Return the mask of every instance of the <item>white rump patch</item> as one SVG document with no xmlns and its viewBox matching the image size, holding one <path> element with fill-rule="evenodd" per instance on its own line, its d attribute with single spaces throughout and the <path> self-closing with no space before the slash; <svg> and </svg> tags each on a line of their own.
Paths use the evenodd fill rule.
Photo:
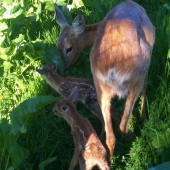
<svg viewBox="0 0 170 170">
<path fill-rule="evenodd" d="M 103 75 L 100 71 L 98 71 L 96 77 L 97 75 L 97 78 L 101 80 L 104 83 L 111 87 L 115 91 L 117 96 L 120 98 L 125 98 L 127 96 L 128 92 L 128 85 L 124 83 L 127 82 L 130 80 L 131 76 L 131 74 L 129 73 L 120 74 L 115 68 L 108 70 L 107 76 Z"/>
</svg>

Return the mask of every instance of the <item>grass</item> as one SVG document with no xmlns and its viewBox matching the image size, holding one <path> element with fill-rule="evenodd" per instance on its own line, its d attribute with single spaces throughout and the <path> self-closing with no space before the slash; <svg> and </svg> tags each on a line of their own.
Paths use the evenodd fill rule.
<svg viewBox="0 0 170 170">
<path fill-rule="evenodd" d="M 44 63 L 42 56 L 47 46 L 55 44 L 60 32 L 60 28 L 56 24 L 53 11 L 47 11 L 42 3 L 41 21 L 35 23 L 35 18 L 20 20 L 20 24 L 14 24 L 12 31 L 3 44 L 3 48 L 6 48 L 6 55 L 7 59 L 0 57 L 0 63 L 2 62 L 3 66 L 0 64 L 0 68 L 4 67 L 6 70 L 0 80 L 0 169 L 5 170 L 21 169 L 32 170 L 37 169 L 54 170 L 52 169 L 63 170 L 68 169 L 74 150 L 74 146 L 69 125 L 61 118 L 55 117 L 52 113 L 51 109 L 54 103 L 51 103 L 43 107 L 37 109 L 26 117 L 21 120 L 25 120 L 26 130 L 22 125 L 22 129 L 17 132 L 16 136 L 11 136 L 8 138 L 7 134 L 10 134 L 10 130 L 13 120 L 10 116 L 11 111 L 25 100 L 36 96 L 49 95 L 59 98 L 60 96 L 48 86 L 44 79 L 36 72 L 36 68 L 41 68 Z M 139 123 L 140 103 L 140 99 L 136 104 L 133 113 L 134 114 L 131 120 L 130 126 L 137 138 L 132 142 L 125 141 L 121 136 L 117 135 L 117 141 L 111 167 L 117 170 L 143 170 L 161 163 L 170 160 L 170 102 L 170 56 L 168 54 L 170 43 L 170 11 L 168 7 L 170 5 L 168 0 L 137 0 L 146 10 L 153 24 L 156 28 L 156 40 L 153 52 L 151 65 L 149 70 L 147 96 L 149 122 Z M 88 56 L 91 48 L 87 48 L 82 53 L 77 62 L 65 74 L 65 76 L 86 77 L 92 77 L 90 69 L 90 64 Z M 102 1 L 103 12 L 101 14 L 95 9 L 91 7 L 82 8 L 78 9 L 85 14 L 86 21 L 88 24 L 97 22 L 103 19 L 107 12 L 116 4 L 122 1 Z M 101 123 L 83 104 L 79 103 L 77 109 L 83 116 L 88 118 L 96 130 L 99 135 L 101 128 Z M 15 49 L 15 44 L 12 40 L 18 38 L 19 34 L 25 35 L 25 46 L 19 46 Z M 124 101 L 113 100 L 113 104 L 122 114 L 124 107 Z M 23 156 L 19 156 L 22 152 L 14 152 L 15 147 L 19 149 L 23 148 L 23 153 L 28 156 L 25 160 Z M 28 1 L 26 7 L 27 11 L 31 5 L 35 1 Z M 72 15 L 74 19 L 79 10 L 77 10 Z M 20 162 L 17 168 L 13 166 Z M 8 26 L 12 22 L 8 20 Z M 22 28 L 22 22 L 26 23 Z M 19 119 L 21 115 L 16 115 Z M 21 42 L 18 39 L 18 44 Z M 8 33 L 6 30 L 4 34 Z"/>
</svg>

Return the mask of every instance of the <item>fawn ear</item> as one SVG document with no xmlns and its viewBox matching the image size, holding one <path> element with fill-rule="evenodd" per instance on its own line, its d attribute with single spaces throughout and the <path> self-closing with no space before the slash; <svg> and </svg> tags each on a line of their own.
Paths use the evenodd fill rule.
<svg viewBox="0 0 170 170">
<path fill-rule="evenodd" d="M 73 103 L 76 102 L 78 95 L 79 90 L 77 86 L 75 86 L 72 91 L 68 99 L 69 101 Z"/>
<path fill-rule="evenodd" d="M 55 14 L 57 23 L 60 25 L 60 26 L 62 30 L 65 26 L 69 25 L 64 16 L 60 9 L 57 5 L 58 4 L 54 3 Z"/>
<path fill-rule="evenodd" d="M 44 69 L 36 69 L 36 70 L 39 74 L 44 75 L 46 74 L 46 70 Z"/>
<path fill-rule="evenodd" d="M 86 27 L 84 16 L 82 14 L 78 14 L 76 18 L 74 20 L 72 24 L 73 29 L 77 34 L 81 34 L 85 29 L 85 25 Z"/>
</svg>

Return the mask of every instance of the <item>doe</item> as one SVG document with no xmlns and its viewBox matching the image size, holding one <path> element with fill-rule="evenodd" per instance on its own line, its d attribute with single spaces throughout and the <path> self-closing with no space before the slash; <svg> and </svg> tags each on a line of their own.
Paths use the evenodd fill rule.
<svg viewBox="0 0 170 170">
<path fill-rule="evenodd" d="M 142 92 L 142 100 L 141 117 L 146 120 L 146 113 L 144 112 L 144 108 L 146 88 L 146 80 L 150 64 L 152 51 L 154 43 L 155 35 L 155 31 L 154 27 L 151 23 L 145 11 L 141 6 L 136 3 L 132 1 L 127 1 L 129 2 L 124 2 L 118 5 L 109 12 L 104 19 L 99 25 L 97 31 L 94 43 L 92 49 L 90 53 L 90 58 L 91 68 L 93 75 L 95 85 L 100 106 L 102 111 L 105 124 L 106 139 L 106 143 L 110 154 L 110 159 L 112 157 L 115 145 L 115 137 L 112 128 L 110 113 L 110 102 L 113 97 L 117 96 L 120 98 L 125 98 L 127 95 L 123 116 L 120 124 L 119 129 L 122 134 L 128 138 L 132 138 L 132 134 L 129 129 L 129 121 L 136 101 L 140 93 Z"/>
</svg>

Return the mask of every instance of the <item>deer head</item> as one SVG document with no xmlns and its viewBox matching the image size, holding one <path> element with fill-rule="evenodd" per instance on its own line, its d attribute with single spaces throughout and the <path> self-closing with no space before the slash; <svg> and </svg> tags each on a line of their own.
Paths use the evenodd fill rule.
<svg viewBox="0 0 170 170">
<path fill-rule="evenodd" d="M 61 53 L 64 61 L 65 66 L 65 70 L 74 64 L 81 52 L 84 48 L 93 44 L 94 39 L 98 24 L 99 23 L 90 26 L 86 26 L 84 16 L 81 14 L 77 15 L 72 24 L 72 26 L 69 25 L 61 11 L 57 5 L 58 4 L 54 4 L 55 10 L 56 20 L 59 25 L 61 28 L 61 33 L 58 39 L 57 43 L 57 47 Z"/>
<path fill-rule="evenodd" d="M 57 102 L 54 106 L 52 110 L 54 114 L 56 114 L 58 116 L 65 118 L 67 120 L 68 115 L 70 118 L 71 114 L 75 111 L 72 111 L 76 102 L 78 95 L 78 91 L 79 91 L 77 86 L 75 86 L 72 91 L 69 97 L 67 98 L 69 99 L 62 99 Z"/>
</svg>

